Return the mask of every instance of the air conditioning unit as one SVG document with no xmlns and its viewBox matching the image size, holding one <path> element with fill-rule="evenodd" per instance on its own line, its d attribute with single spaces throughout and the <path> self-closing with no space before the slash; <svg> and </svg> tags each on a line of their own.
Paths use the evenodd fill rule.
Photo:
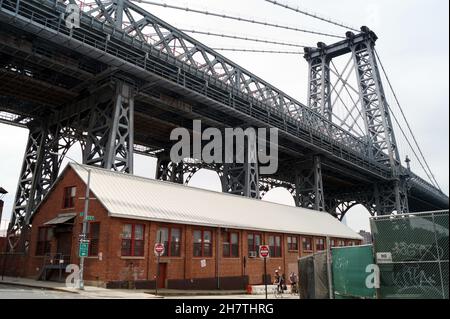
<svg viewBox="0 0 450 319">
<path fill-rule="evenodd" d="M 249 257 L 252 258 L 256 258 L 257 256 L 257 252 L 255 251 L 250 251 L 249 253 Z"/>
</svg>

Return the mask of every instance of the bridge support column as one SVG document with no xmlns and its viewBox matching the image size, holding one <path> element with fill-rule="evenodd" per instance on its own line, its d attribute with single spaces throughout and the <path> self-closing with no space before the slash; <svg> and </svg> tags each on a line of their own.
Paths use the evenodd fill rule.
<svg viewBox="0 0 450 319">
<path fill-rule="evenodd" d="M 380 184 L 374 186 L 375 208 L 377 215 L 391 215 L 395 210 L 398 214 L 409 213 L 409 208 L 408 203 L 407 192 L 406 179 L 402 177 L 390 183 Z"/>
<path fill-rule="evenodd" d="M 239 163 L 235 160 L 233 163 L 225 163 L 223 167 L 222 184 L 223 192 L 226 192 L 252 198 L 259 199 L 259 173 L 257 151 L 257 147 L 256 136 L 250 135 L 246 138 L 243 163 Z"/>
<path fill-rule="evenodd" d="M 296 175 L 295 187 L 296 187 L 295 197 L 296 207 L 302 207 L 321 211 L 325 211 L 325 203 L 323 183 L 322 179 L 321 160 L 320 156 L 317 155 L 313 157 L 312 163 L 309 164 L 307 168 L 299 170 Z"/>
<path fill-rule="evenodd" d="M 127 173 L 133 173 L 134 111 L 134 93 L 132 88 L 123 82 L 117 81 L 112 88 L 111 87 L 99 94 L 98 98 L 91 101 L 92 104 L 89 116 L 89 124 L 86 141 L 86 145 L 83 154 L 83 161 L 85 164 L 92 165 Z"/>
<path fill-rule="evenodd" d="M 383 87 L 374 49 L 376 39 L 376 35 L 367 28 L 363 26 L 362 30 L 365 36 L 364 42 L 352 45 L 351 49 L 354 61 L 360 96 L 360 100 L 362 104 L 363 115 L 367 135 L 369 136 L 373 151 L 371 155 L 376 160 L 384 164 L 390 165 L 393 170 L 400 164 L 399 159 L 399 155 L 388 105 Z"/>
<path fill-rule="evenodd" d="M 168 154 L 163 153 L 158 157 L 155 177 L 157 180 L 168 181 L 180 184 L 184 184 L 184 162 L 176 163 L 171 162 L 170 158 Z"/>
<path fill-rule="evenodd" d="M 31 125 L 19 179 L 12 213 L 10 223 L 8 229 L 10 249 L 18 249 L 23 251 L 26 247 L 26 236 L 31 217 L 36 207 L 47 193 L 50 187 L 56 179 L 61 165 L 62 157 L 51 153 L 58 153 L 65 154 L 74 142 L 74 140 L 68 136 L 63 137 L 63 130 L 60 125 L 56 125 L 51 129 L 41 124 L 36 123 Z"/>
<path fill-rule="evenodd" d="M 330 95 L 331 92 L 329 59 L 325 53 L 320 56 L 309 59 L 307 58 L 310 56 L 306 56 L 309 63 L 309 68 L 308 107 L 321 114 L 331 121 L 332 113 Z M 320 48 L 326 45 L 322 43 L 319 43 L 319 48 Z"/>
</svg>

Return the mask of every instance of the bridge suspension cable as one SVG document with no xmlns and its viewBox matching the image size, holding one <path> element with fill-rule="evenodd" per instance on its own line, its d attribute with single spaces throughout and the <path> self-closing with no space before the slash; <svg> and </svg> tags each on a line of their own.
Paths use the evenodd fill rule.
<svg viewBox="0 0 450 319">
<path fill-rule="evenodd" d="M 179 30 L 188 33 L 201 34 L 205 35 L 212 36 L 242 40 L 248 41 L 255 42 L 270 44 L 274 44 L 284 46 L 296 47 L 303 48 L 308 46 L 294 43 L 292 43 L 275 41 L 256 38 L 251 37 L 234 35 L 224 34 L 206 31 L 201 31 L 189 29 L 181 29 Z"/>
<path fill-rule="evenodd" d="M 284 54 L 290 54 L 299 55 L 303 55 L 304 53 L 302 52 L 296 51 L 292 51 L 272 50 L 265 50 L 255 49 L 235 48 L 212 48 L 213 50 L 220 51 L 228 51 L 243 52 L 262 53 Z"/>
<path fill-rule="evenodd" d="M 303 29 L 291 26 L 277 24 L 268 22 L 235 16 L 220 13 L 188 8 L 189 7 L 183 7 L 172 5 L 165 3 L 159 3 L 151 1 L 143 0 L 130 0 L 135 2 L 157 6 L 178 10 L 179 10 L 212 16 L 244 22 L 284 29 L 300 32 L 313 34 L 342 39 L 346 38 L 345 37 L 334 34 L 316 31 Z"/>
<path fill-rule="evenodd" d="M 357 32 L 360 32 L 357 29 L 331 19 L 320 16 L 314 13 L 309 12 L 305 10 L 301 10 L 300 8 L 295 8 L 286 4 L 273 0 L 263 0 L 265 1 L 273 4 L 296 12 L 325 22 L 338 26 Z"/>
<path fill-rule="evenodd" d="M 209 47 L 213 50 L 220 51 L 227 51 L 242 52 L 261 53 L 282 54 L 302 55 L 305 53 L 297 51 L 279 50 L 272 50 L 260 49 L 240 48 L 236 48 L 228 47 L 230 48 L 222 47 Z M 174 49 L 181 49 L 184 47 L 177 45 L 173 46 Z"/>
<path fill-rule="evenodd" d="M 375 49 L 375 54 L 380 65 L 389 87 L 393 95 L 397 105 L 399 109 L 403 119 L 405 122 L 409 132 L 410 133 L 420 155 L 423 160 L 424 164 L 422 162 L 419 157 L 416 153 L 407 136 L 396 117 L 391 108 L 389 107 L 393 116 L 403 135 L 419 163 L 427 175 L 433 185 L 441 191 L 442 190 L 433 173 L 422 151 L 407 119 L 395 91 L 384 67 L 378 54 Z M 426 167 L 425 170 L 424 163 Z"/>
</svg>

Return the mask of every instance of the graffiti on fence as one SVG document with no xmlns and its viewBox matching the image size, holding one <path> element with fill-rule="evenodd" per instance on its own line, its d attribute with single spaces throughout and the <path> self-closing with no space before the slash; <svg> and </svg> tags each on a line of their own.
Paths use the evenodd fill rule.
<svg viewBox="0 0 450 319">
<path fill-rule="evenodd" d="M 428 273 L 418 265 L 402 265 L 399 271 L 394 271 L 392 274 L 392 281 L 394 285 L 400 293 L 413 292 L 418 290 L 423 291 L 432 291 L 438 294 L 442 292 L 437 288 L 438 282 L 435 280 L 436 274 L 430 274 Z"/>
<path fill-rule="evenodd" d="M 401 259 L 428 260 L 441 260 L 444 254 L 443 248 L 435 245 L 429 244 L 412 243 L 400 242 L 395 242 L 393 247 L 392 252 L 396 257 L 402 257 Z"/>
</svg>

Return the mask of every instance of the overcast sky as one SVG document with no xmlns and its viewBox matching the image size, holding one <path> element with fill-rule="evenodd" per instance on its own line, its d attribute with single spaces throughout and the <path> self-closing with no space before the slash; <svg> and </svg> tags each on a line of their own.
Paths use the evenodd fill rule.
<svg viewBox="0 0 450 319">
<path fill-rule="evenodd" d="M 444 0 L 338 0 L 278 0 L 344 22 L 358 28 L 365 24 L 378 34 L 377 48 L 408 119 L 431 167 L 444 192 L 448 194 L 449 186 L 448 172 L 449 164 L 449 125 L 448 121 L 449 105 L 448 58 L 449 54 L 448 1 Z M 336 41 L 331 38 L 272 28 L 147 5 L 142 5 L 149 11 L 177 27 L 238 35 L 242 35 L 315 46 L 318 41 L 329 43 Z M 284 55 L 253 53 L 221 52 L 226 56 L 300 101 L 306 103 L 307 83 L 307 64 L 301 55 Z M 322 22 L 268 3 L 262 0 L 210 0 L 154 1 L 210 10 L 282 24 L 332 33 L 345 34 L 345 29 Z M 27 130 L 0 124 L 0 185 L 10 192 L 5 198 L 4 219 L 9 219 L 27 138 Z M 285 47 L 197 35 L 192 36 L 212 47 L 227 47 L 261 49 L 293 50 Z M 353 230 L 369 229 L 367 212 L 360 208 L 354 208 L 345 221 Z M 218 178 L 213 174 L 203 171 L 193 178 L 191 185 L 219 190 Z M 135 174 L 154 177 L 155 165 L 153 160 L 136 156 Z M 274 190 L 267 195 L 265 199 L 293 205 L 293 201 L 284 190 Z M 415 172 L 424 175 L 397 131 L 402 159 L 407 153 L 413 160 L 412 165 Z M 74 147 L 68 154 L 77 160 L 81 159 L 79 147 Z M 390 103 L 395 108 L 395 103 L 391 98 Z"/>
</svg>

